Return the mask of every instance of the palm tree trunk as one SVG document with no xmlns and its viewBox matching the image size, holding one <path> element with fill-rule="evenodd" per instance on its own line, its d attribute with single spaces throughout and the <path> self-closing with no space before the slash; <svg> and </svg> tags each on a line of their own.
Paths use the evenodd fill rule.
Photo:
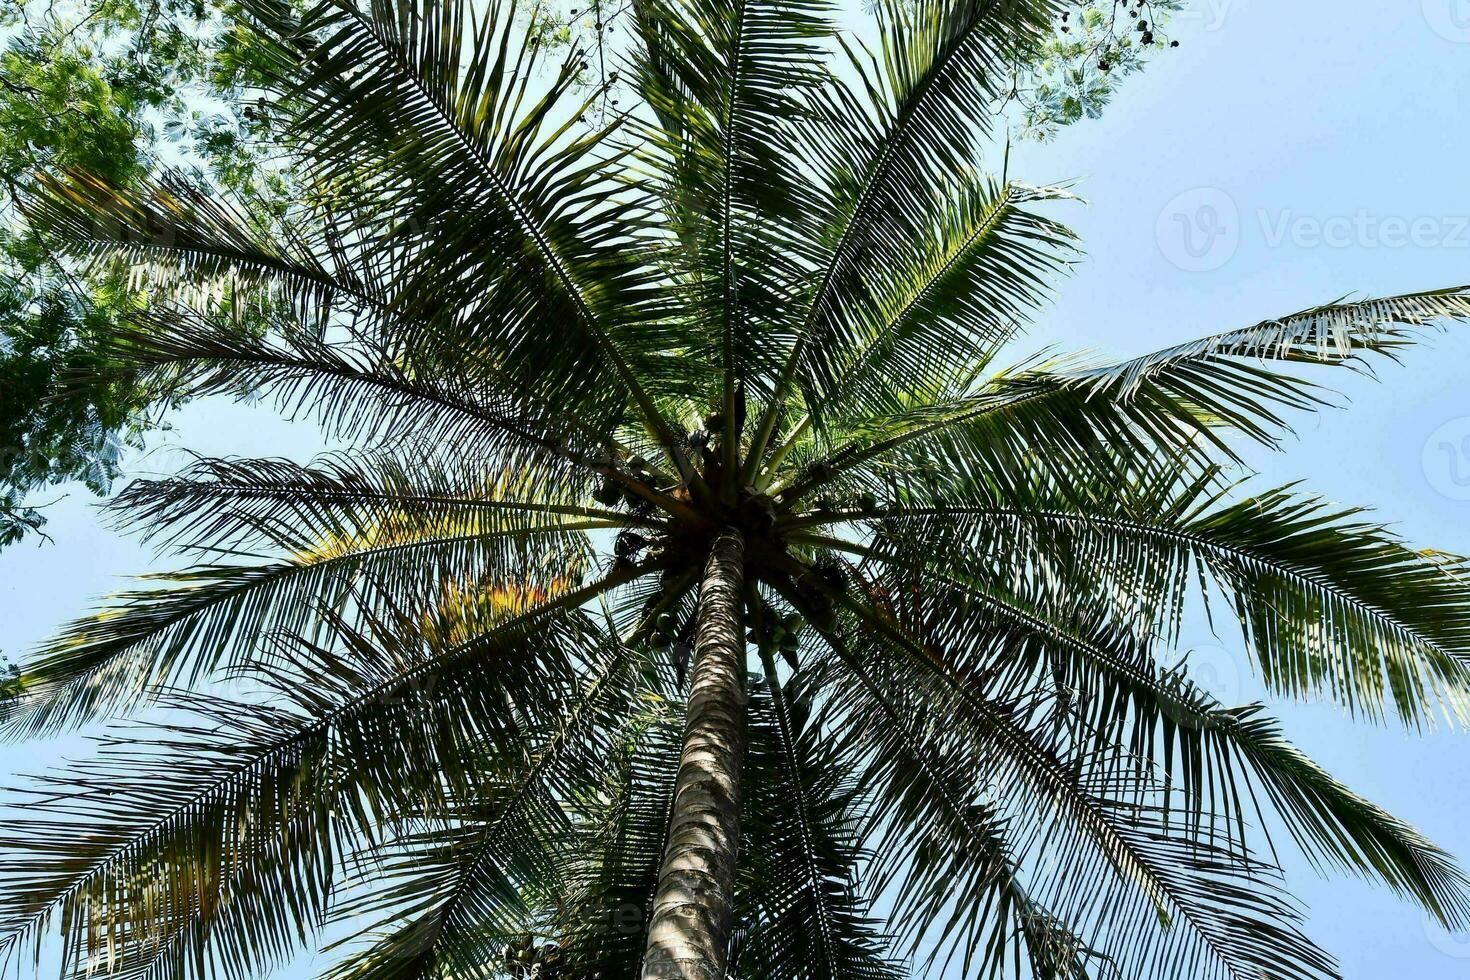
<svg viewBox="0 0 1470 980">
<path fill-rule="evenodd" d="M 642 973 L 643 980 L 724 980 L 733 913 L 734 876 L 739 837 L 740 780 L 746 746 L 745 646 L 742 619 L 743 595 L 743 538 L 733 529 L 716 537 L 706 566 L 701 593 L 685 730 L 667 841 L 653 906 Z"/>
</svg>

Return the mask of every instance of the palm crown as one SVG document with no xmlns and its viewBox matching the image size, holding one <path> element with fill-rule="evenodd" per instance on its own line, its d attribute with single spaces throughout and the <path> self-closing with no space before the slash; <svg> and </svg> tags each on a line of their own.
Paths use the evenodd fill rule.
<svg viewBox="0 0 1470 980">
<path fill-rule="evenodd" d="M 819 0 L 635 0 L 617 84 L 638 106 L 590 126 L 608 94 L 579 87 L 581 54 L 543 69 L 536 16 L 459 0 L 321 0 L 303 11 L 279 0 L 243 0 L 240 23 L 295 179 L 278 215 L 254 215 L 169 177 L 126 190 L 77 172 L 46 177 L 28 209 L 56 243 L 135 264 L 162 295 L 114 344 L 118 358 L 191 394 L 271 391 L 354 446 L 305 467 L 278 460 L 204 460 L 176 478 L 133 483 L 118 502 L 126 522 L 211 558 L 78 623 L 28 664 L 8 711 L 11 732 L 29 737 L 151 705 L 171 708 L 157 733 L 112 737 L 96 759 L 54 777 L 4 833 L 0 922 L 10 956 L 37 956 L 51 925 L 63 935 L 69 971 L 131 976 L 252 975 L 289 955 L 335 916 L 347 937 L 334 977 L 619 976 L 878 977 L 949 961 L 972 975 L 1313 977 L 1333 974 L 1259 850 L 1278 827 L 1316 862 L 1381 880 L 1450 926 L 1470 920 L 1468 883 L 1446 854 L 1299 754 L 1258 706 L 1226 707 L 1160 662 L 1190 601 L 1222 599 L 1260 676 L 1275 693 L 1335 698 L 1366 719 L 1463 721 L 1470 681 L 1470 597 L 1461 560 L 1409 550 L 1380 527 L 1291 490 L 1250 490 L 1227 478 L 1234 439 L 1275 440 L 1288 412 L 1321 403 L 1298 365 L 1356 365 L 1444 318 L 1470 318 L 1470 293 L 1453 290 L 1326 306 L 1109 366 L 999 359 L 1070 254 L 1069 234 L 1043 212 L 1061 192 L 982 175 L 982 148 L 999 87 L 1054 14 L 1044 0 L 940 0 L 881 7 L 876 50 L 841 41 Z M 223 700 L 218 678 L 249 680 L 253 696 Z"/>
</svg>

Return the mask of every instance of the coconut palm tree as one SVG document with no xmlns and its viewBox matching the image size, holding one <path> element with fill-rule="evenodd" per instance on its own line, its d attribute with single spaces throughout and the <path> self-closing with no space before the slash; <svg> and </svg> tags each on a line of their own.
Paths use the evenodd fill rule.
<svg viewBox="0 0 1470 980">
<path fill-rule="evenodd" d="M 1243 444 L 1276 442 L 1292 414 L 1324 403 L 1311 371 L 1362 366 L 1442 321 L 1470 319 L 1466 289 L 1331 304 L 1111 365 L 1007 353 L 1074 253 L 1054 215 L 1066 193 L 987 175 L 988 134 L 1012 66 L 1049 30 L 1047 0 L 930 0 L 881 7 L 872 49 L 834 32 L 834 11 L 817 0 L 632 0 L 615 72 L 588 88 L 581 53 L 554 65 L 540 16 L 467 0 L 242 0 L 239 49 L 288 161 L 280 210 L 256 214 L 169 176 L 126 190 L 79 172 L 47 176 L 27 207 L 58 248 L 134 264 L 159 299 L 111 344 L 118 360 L 184 394 L 275 395 L 285 412 L 318 418 L 339 449 L 310 463 L 207 458 L 172 478 L 134 482 L 118 500 L 119 519 L 195 561 L 76 623 L 25 665 L 7 709 L 10 734 L 29 738 L 140 711 L 149 726 L 108 736 L 95 758 L 49 777 L 0 835 L 0 928 L 13 961 L 37 961 L 60 935 L 66 974 L 254 977 L 309 943 L 337 943 L 332 977 L 887 977 L 943 965 L 969 976 L 1307 978 L 1334 974 L 1333 960 L 1308 941 L 1268 849 L 1288 837 L 1315 863 L 1381 881 L 1449 927 L 1470 921 L 1470 886 L 1448 855 L 1303 756 L 1258 705 L 1221 705 L 1168 661 L 1187 610 L 1206 600 L 1239 626 L 1243 655 L 1275 695 L 1336 700 L 1365 721 L 1464 722 L 1470 685 L 1470 597 L 1463 560 L 1410 549 L 1358 512 L 1233 477 Z"/>
</svg>

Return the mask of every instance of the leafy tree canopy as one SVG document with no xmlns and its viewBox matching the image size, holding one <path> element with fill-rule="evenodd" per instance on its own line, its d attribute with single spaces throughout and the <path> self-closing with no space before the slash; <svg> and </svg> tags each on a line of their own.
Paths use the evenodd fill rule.
<svg viewBox="0 0 1470 980">
<path fill-rule="evenodd" d="M 17 190 L 38 172 L 71 167 L 126 187 L 164 161 L 191 170 L 195 177 L 249 196 L 257 189 L 258 167 L 245 142 L 250 123 L 234 99 L 240 72 L 227 70 L 228 37 L 216 12 L 199 0 L 97 0 L 90 2 L 55 1 L 7 7 L 0 20 L 6 44 L 0 58 L 0 390 L 0 546 L 44 525 L 42 509 L 26 505 L 29 494 L 42 485 L 75 480 L 100 494 L 110 489 L 126 447 L 137 447 L 162 416 L 146 412 L 165 393 L 114 371 L 102 381 L 106 359 L 97 351 L 97 336 L 145 302 L 146 292 L 114 265 L 65 263 L 39 240 L 17 209 Z"/>
</svg>

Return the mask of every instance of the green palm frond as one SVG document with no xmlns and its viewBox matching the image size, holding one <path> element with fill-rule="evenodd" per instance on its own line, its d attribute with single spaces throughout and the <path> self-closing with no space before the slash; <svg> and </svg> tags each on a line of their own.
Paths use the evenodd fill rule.
<svg viewBox="0 0 1470 980">
<path fill-rule="evenodd" d="M 581 852 L 586 855 L 568 900 L 556 909 L 548 927 L 570 969 L 590 975 L 635 976 L 643 960 L 646 930 L 656 888 L 673 801 L 674 783 L 679 764 L 682 712 L 667 684 L 654 678 L 635 703 L 625 722 L 616 730 L 609 752 L 603 757 L 601 788 L 580 808 Z"/>
<path fill-rule="evenodd" d="M 493 529 L 528 533 L 561 517 L 585 523 L 604 521 L 607 527 L 658 527 L 654 519 L 581 501 L 566 484 L 547 487 L 533 472 L 503 472 L 492 477 L 451 460 L 436 463 L 420 458 L 412 461 L 390 455 L 331 454 L 303 466 L 286 460 L 201 459 L 172 478 L 134 481 L 109 504 L 121 525 L 150 539 L 163 534 L 170 544 L 190 548 L 242 548 L 299 543 L 309 549 L 314 541 L 390 536 L 394 528 Z M 558 501 L 557 490 L 569 493 Z"/>
<path fill-rule="evenodd" d="M 1032 703 L 996 700 L 984 693 L 953 686 L 941 665 L 952 653 L 920 645 L 858 601 L 848 604 L 857 624 L 858 654 L 897 671 L 909 693 L 945 706 L 945 713 L 970 741 L 970 776 L 1000 800 L 1002 818 L 1014 827 L 1022 862 L 1044 860 L 1045 872 L 1067 905 L 1050 909 L 1068 922 L 1085 924 L 1096 931 L 1095 954 L 1124 972 L 1163 976 L 1250 976 L 1266 970 L 1283 977 L 1316 977 L 1334 974 L 1332 960 L 1315 948 L 1297 928 L 1299 917 L 1283 894 L 1268 885 L 1271 870 L 1239 850 L 1217 847 L 1208 836 L 1185 832 L 1186 821 L 1109 768 L 1099 769 L 1087 748 L 1076 746 L 1065 728 L 1054 727 Z M 911 701 L 900 710 L 919 710 Z"/>
<path fill-rule="evenodd" d="M 1390 354 L 1411 343 L 1416 333 L 1450 320 L 1463 320 L 1470 316 L 1470 286 L 1354 301 L 1342 300 L 1236 330 L 1191 341 L 1090 374 L 1099 386 L 1132 389 L 1144 378 L 1170 364 L 1245 359 L 1331 364 L 1360 359 L 1367 353 Z"/>
<path fill-rule="evenodd" d="M 829 399 L 813 406 L 836 420 L 897 414 L 907 407 L 900 399 L 932 401 L 960 393 L 1000 346 L 1018 331 L 1047 290 L 1045 274 L 1057 271 L 1071 242 L 1070 232 L 1025 207 L 1029 204 L 1066 197 L 1065 190 L 975 178 L 959 180 L 928 207 L 938 224 L 903 255 L 894 257 L 869 276 L 867 301 L 851 311 L 854 350 L 837 370 Z M 912 387 L 917 382 L 939 386 L 929 389 Z"/>
<path fill-rule="evenodd" d="M 1077 382 L 1094 396 L 1133 399 L 1155 385 L 1190 400 L 1225 423 L 1270 444 L 1283 423 L 1264 408 L 1273 404 L 1289 408 L 1307 408 L 1321 402 L 1310 384 L 1268 366 L 1272 362 L 1304 364 L 1361 366 L 1369 352 L 1392 356 L 1420 332 L 1449 322 L 1470 319 L 1470 294 L 1464 286 L 1448 289 L 1355 301 L 1339 301 L 1230 332 L 1206 337 L 1104 368 L 1072 372 Z"/>
<path fill-rule="evenodd" d="M 272 55 L 262 69 L 290 119 L 291 149 L 314 168 L 317 182 L 342 186 L 352 209 L 371 212 L 377 239 L 363 244 L 403 253 L 404 280 L 395 284 L 402 310 L 457 301 L 458 344 L 495 351 L 498 370 L 551 401 L 574 402 L 594 417 L 608 418 L 630 395 L 670 452 L 676 440 L 633 368 L 658 349 L 647 276 L 640 239 L 642 204 L 619 194 L 607 175 L 605 131 L 571 138 L 567 130 L 582 108 L 572 92 L 581 53 L 573 50 L 546 93 L 527 99 L 527 83 L 541 56 L 508 10 L 491 3 L 478 14 L 466 0 L 424 3 L 378 0 L 362 8 L 344 0 L 323 0 L 299 15 L 278 0 L 253 0 L 244 5 Z M 456 255 L 452 263 L 408 259 L 434 255 Z M 360 216 L 353 230 L 360 236 L 367 227 Z"/>
<path fill-rule="evenodd" d="M 829 497 L 857 490 L 884 490 L 894 481 L 942 487 L 949 482 L 967 483 L 979 478 L 1005 479 L 1005 474 L 1044 466 L 1062 477 L 1079 473 L 1099 477 L 1163 454 L 1181 456 L 1197 446 L 1212 421 L 1194 405 L 1158 388 L 1129 401 L 1088 397 L 1066 377 L 1050 371 L 1027 371 L 997 378 L 977 393 L 912 406 L 897 414 L 867 417 L 862 428 L 852 427 L 842 443 L 807 460 L 796 456 L 794 472 L 774 488 L 783 509 L 798 510 Z"/>
<path fill-rule="evenodd" d="M 328 430 L 345 437 L 376 442 L 410 433 L 421 440 L 474 441 L 484 453 L 506 452 L 505 467 L 513 467 L 528 457 L 564 463 L 576 448 L 559 445 L 576 437 L 562 418 L 548 417 L 529 404 L 511 405 L 502 389 L 450 382 L 398 358 L 370 338 L 319 337 L 300 329 L 293 317 L 258 328 L 236 312 L 199 314 L 189 310 L 162 308 L 136 316 L 134 328 L 118 334 L 109 352 L 123 363 L 198 394 L 274 394 L 288 412 L 316 414 Z M 601 447 L 585 446 L 587 454 Z"/>
<path fill-rule="evenodd" d="M 576 870 L 575 829 L 568 803 L 586 794 L 611 747 L 603 740 L 618 728 L 637 674 L 633 651 L 617 645 L 592 668 L 584 690 L 555 717 L 520 737 L 530 748 L 521 758 L 483 763 L 484 779 L 473 799 L 451 804 L 448 814 L 434 814 L 427 828 L 381 845 L 356 859 L 357 877 L 369 890 L 360 898 L 344 903 L 333 913 L 345 921 L 371 919 L 375 924 L 363 931 L 381 938 L 330 973 L 335 978 L 432 977 L 445 973 L 472 975 L 500 959 L 506 944 L 538 927 L 539 899 L 569 891 Z"/>
<path fill-rule="evenodd" d="M 123 594 L 94 615 L 75 622 L 32 661 L 20 679 L 22 694 L 6 706 L 11 734 L 37 734 L 140 706 L 171 685 L 196 686 L 222 665 L 236 667 L 263 656 L 262 643 L 278 631 L 313 637 L 323 626 L 321 610 L 351 608 L 364 582 L 373 586 L 367 597 L 392 596 L 395 603 L 431 603 L 462 589 L 492 588 L 509 583 L 521 594 L 552 604 L 582 589 L 577 585 L 589 559 L 582 533 L 607 522 L 546 519 L 474 511 L 432 520 L 392 511 L 356 526 L 329 524 L 311 533 L 289 525 L 248 524 L 288 554 L 267 563 L 205 565 L 153 578 L 167 584 Z"/>
<path fill-rule="evenodd" d="M 946 741 L 925 704 L 899 704 L 862 663 L 833 625 L 817 629 L 843 669 L 830 680 L 834 710 L 829 719 L 841 735 L 843 766 L 857 773 L 857 783 L 864 787 L 865 819 L 858 829 L 873 855 L 864 873 L 875 893 L 891 897 L 890 927 L 913 954 L 929 945 L 928 962 L 960 954 L 966 968 L 988 975 L 1003 975 L 1007 963 L 1029 962 L 1039 976 L 1087 977 L 1087 962 L 1097 956 L 1025 888 L 990 786 L 976 782 L 972 747 L 963 741 Z M 780 588 L 794 608 L 814 611 L 789 579 Z"/>
<path fill-rule="evenodd" d="M 0 875 L 14 883 L 3 904 L 6 946 L 32 941 L 57 914 L 71 951 L 94 965 L 109 956 L 188 964 L 242 976 L 288 953 L 323 921 L 342 847 L 372 840 L 387 813 L 406 820 L 430 803 L 441 813 L 456 798 L 480 789 L 487 775 L 478 763 L 488 748 L 517 759 L 525 736 L 516 718 L 549 725 L 571 678 L 598 658 L 602 636 L 582 617 L 547 604 L 524 611 L 493 608 L 476 615 L 460 639 L 420 629 L 405 609 L 359 633 L 338 619 L 328 645 L 287 640 L 276 662 L 254 671 L 287 705 L 269 709 L 192 694 L 178 703 L 202 716 L 198 724 L 169 726 L 166 740 L 116 740 L 105 758 L 54 780 L 30 816 L 10 823 Z M 218 931 L 234 946 L 203 946 Z"/>
<path fill-rule="evenodd" d="M 48 780 L 48 790 L 5 824 L 5 896 L 0 906 L 8 958 L 39 939 L 46 927 L 60 925 L 67 961 L 80 969 L 105 972 L 136 962 L 152 944 L 166 940 L 197 943 L 202 937 L 190 928 L 194 918 L 211 918 L 223 908 L 236 869 L 249 865 L 252 884 L 272 900 L 251 928 L 252 959 L 266 959 L 296 946 L 298 924 L 323 914 L 335 854 L 330 826 L 331 771 L 328 731 L 302 713 L 190 697 L 191 721 L 174 723 L 153 741 L 123 740 L 109 743 L 105 756 Z"/>
<path fill-rule="evenodd" d="M 1462 722 L 1470 699 L 1470 608 L 1465 603 L 1463 559 L 1411 550 L 1382 525 L 1363 519 L 1362 510 L 1342 510 L 1284 488 L 1243 495 L 1231 487 L 1220 488 L 1213 473 L 1180 483 L 1167 471 L 1130 488 L 1120 483 L 1069 487 L 1019 481 L 975 494 L 989 502 L 892 510 L 884 520 L 876 551 L 910 566 L 930 564 L 927 555 L 964 553 L 971 568 L 990 556 L 1050 555 L 1128 597 L 1147 628 L 1174 635 L 1186 597 L 1220 597 L 1233 612 L 1261 676 L 1272 689 L 1289 696 L 1327 695 L 1373 719 L 1392 707 L 1407 724 L 1429 722 L 1436 707 L 1452 722 Z M 942 576 L 971 574 L 963 567 L 934 570 Z"/>
<path fill-rule="evenodd" d="M 277 287 L 268 294 L 297 306 L 304 320 L 321 321 L 328 310 L 349 307 L 369 316 L 391 315 L 391 298 L 380 293 L 381 281 L 363 275 L 377 270 L 352 268 L 342 253 L 290 223 L 268 224 L 233 201 L 205 195 L 181 174 L 172 173 L 124 189 L 81 171 L 42 176 L 37 193 L 23 202 L 30 222 L 77 251 L 107 259 L 121 259 L 148 270 L 166 286 L 202 285 L 221 279 Z"/>
<path fill-rule="evenodd" d="M 73 248 L 148 269 L 154 284 L 192 297 L 218 295 L 234 318 L 212 311 L 202 317 L 177 309 L 138 321 L 173 339 L 171 348 L 138 336 L 115 353 L 124 361 L 158 370 L 168 349 L 178 353 L 181 324 L 196 341 L 212 333 L 221 345 L 261 342 L 261 325 L 304 346 L 330 335 L 333 347 L 349 336 L 357 343 L 359 357 L 353 366 L 362 369 L 367 352 L 384 391 L 504 424 L 501 402 L 533 400 L 543 425 L 570 432 L 604 450 L 623 448 L 558 400 L 537 398 L 471 345 L 455 352 L 418 343 L 424 335 L 453 335 L 465 311 L 451 302 L 434 305 L 395 289 L 404 257 L 395 249 L 345 248 L 354 214 L 339 202 L 312 202 L 306 213 L 270 226 L 227 199 L 206 196 L 177 174 L 125 189 L 81 173 L 68 173 L 59 178 L 46 177 L 25 204 L 31 221 Z M 311 357 L 307 346 L 291 351 L 329 376 L 352 370 L 331 357 Z M 263 307 L 239 290 L 241 283 L 265 287 Z M 455 378 L 453 397 L 446 387 L 423 384 L 428 377 Z M 290 316 L 272 312 L 272 302 L 286 303 Z M 324 225 L 314 234 L 295 226 Z M 233 355 L 217 349 L 213 355 L 230 360 Z M 205 348 L 194 359 L 211 355 Z"/>
<path fill-rule="evenodd" d="M 830 176 L 828 252 L 790 351 L 772 385 L 772 399 L 753 436 L 754 458 L 760 457 L 773 433 L 782 402 L 794 381 L 799 381 L 807 402 L 816 407 L 836 392 L 831 383 L 838 373 L 832 364 L 860 343 L 861 334 L 845 320 L 866 305 L 864 278 L 926 241 L 927 190 L 974 166 L 979 127 L 989 120 L 991 100 L 1004 84 L 1007 65 L 1037 40 L 1055 8 L 1048 0 L 964 0 L 955 3 L 925 2 L 911 8 L 897 4 L 880 4 L 883 44 L 881 64 L 867 64 L 855 53 L 851 59 L 866 98 L 844 86 L 828 86 L 822 113 L 828 123 L 814 134 L 812 154 Z"/>
<path fill-rule="evenodd" d="M 688 282 L 689 312 L 717 326 L 698 348 L 720 365 L 721 380 L 715 397 L 726 418 L 726 465 L 735 463 L 736 382 L 771 370 L 789 323 L 794 292 L 811 266 L 801 247 L 773 254 L 766 246 L 773 232 L 796 244 L 811 236 L 801 225 L 807 213 L 798 201 L 813 190 L 793 154 L 797 128 L 810 116 L 809 93 L 825 80 L 823 43 L 832 35 L 831 8 L 822 0 L 745 0 L 732 4 L 693 1 L 643 6 L 638 15 L 646 56 L 638 61 L 640 90 L 665 124 L 643 129 L 644 150 L 661 178 L 654 184 L 678 222 L 671 228 L 691 257 Z"/>
<path fill-rule="evenodd" d="M 490 472 L 524 472 L 565 485 L 570 493 L 586 492 L 597 479 L 609 480 L 667 510 L 680 511 L 680 502 L 650 482 L 665 474 L 637 452 L 636 434 L 622 430 L 585 441 L 586 424 L 559 414 L 545 415 L 540 399 L 514 400 L 497 382 L 482 392 L 395 361 L 376 345 L 339 338 L 318 338 L 296 329 L 292 320 L 281 330 L 254 333 L 227 317 L 172 307 L 138 315 L 136 328 L 119 329 L 109 353 L 121 362 L 195 394 L 272 395 L 286 413 L 313 415 L 329 434 L 377 448 L 410 446 L 423 455 L 440 455 L 434 446 L 453 446 L 457 452 L 491 460 Z"/>
<path fill-rule="evenodd" d="M 1452 928 L 1470 913 L 1470 883 L 1448 855 L 1413 830 L 1336 781 L 1291 745 L 1259 705 L 1225 707 L 1193 685 L 1183 673 L 1161 669 L 1149 635 L 1095 620 L 1108 612 L 1105 603 L 1093 601 L 1094 610 L 1078 594 L 1052 595 L 1044 583 L 1028 586 L 1035 595 L 1020 596 L 1000 585 L 979 586 L 963 574 L 925 582 L 923 630 L 912 630 L 929 643 L 965 651 L 982 670 L 954 676 L 955 683 L 966 686 L 986 677 L 992 685 L 997 663 L 1050 672 L 1069 713 L 1080 719 L 1099 753 L 1112 750 L 1123 768 L 1153 767 L 1164 781 L 1164 802 L 1178 797 L 1192 827 L 1207 818 L 1224 817 L 1218 828 L 1224 839 L 1245 845 L 1260 790 L 1308 856 L 1381 881 L 1410 897 Z M 879 580 L 886 594 L 901 595 L 914 588 L 912 571 L 905 570 Z"/>
<path fill-rule="evenodd" d="M 738 963 L 741 975 L 756 978 L 786 975 L 790 963 L 806 963 L 822 977 L 884 978 L 902 975 L 885 936 L 858 884 L 859 871 L 872 857 L 861 847 L 859 821 L 863 811 L 858 784 L 847 774 L 845 762 L 816 720 L 809 697 L 797 683 L 780 684 L 774 663 L 767 661 L 764 687 L 757 690 L 751 707 L 753 736 L 749 769 L 751 788 L 746 826 L 749 882 L 745 902 L 749 917 Z"/>
<path fill-rule="evenodd" d="M 1272 446 L 1287 425 L 1282 410 L 1308 411 L 1325 405 L 1323 388 L 1271 363 L 1357 365 L 1365 352 L 1394 353 L 1417 331 L 1470 315 L 1464 288 L 1318 307 L 1293 316 L 1170 348 L 1104 368 L 1078 368 L 1064 363 L 1003 373 L 973 392 L 866 419 L 857 434 L 815 457 L 783 495 L 790 499 L 808 494 L 842 476 L 860 484 L 868 471 L 882 467 L 912 471 L 939 460 L 968 475 L 975 460 L 982 475 L 993 477 L 1024 462 L 1060 460 L 1059 474 L 1085 459 L 1089 443 L 1099 443 L 1107 454 L 1124 457 L 1125 469 L 1159 453 L 1203 449 L 1213 458 L 1236 458 L 1217 430 L 1234 430 Z"/>
</svg>

